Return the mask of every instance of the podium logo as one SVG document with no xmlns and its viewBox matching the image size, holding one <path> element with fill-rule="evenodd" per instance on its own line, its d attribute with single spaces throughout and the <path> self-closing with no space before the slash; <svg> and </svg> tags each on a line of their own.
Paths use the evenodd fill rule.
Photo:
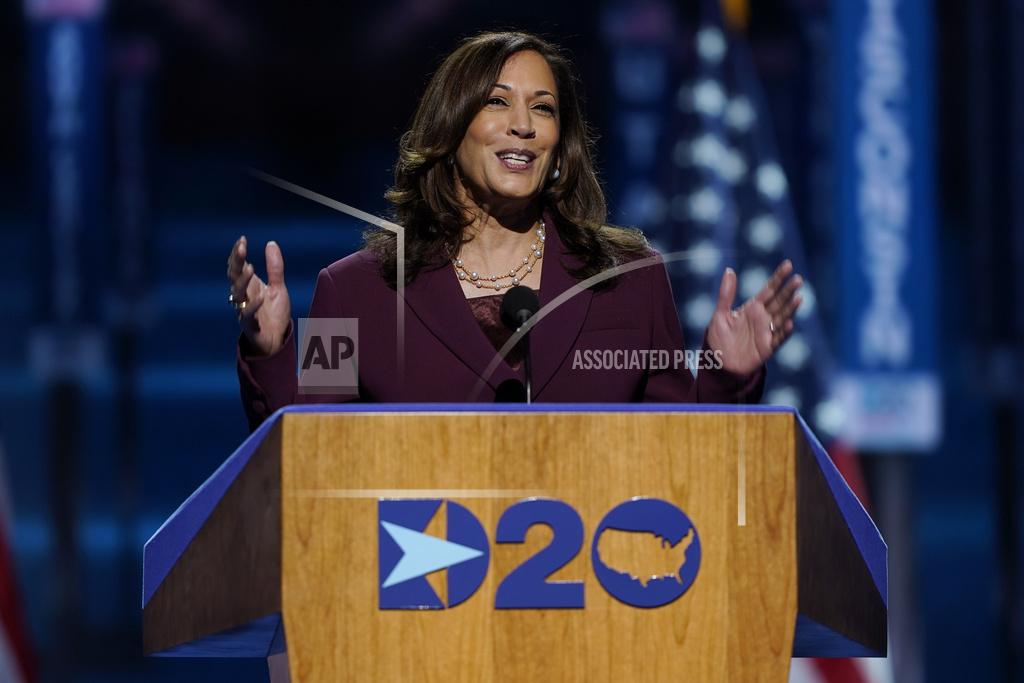
<svg viewBox="0 0 1024 683">
<path fill-rule="evenodd" d="M 617 505 L 602 519 L 594 535 L 591 550 L 592 565 L 598 580 L 607 592 L 624 603 L 639 607 L 655 607 L 671 603 L 683 595 L 695 580 L 701 562 L 701 547 L 696 528 L 684 512 L 674 505 L 660 499 L 638 498 Z"/>
<path fill-rule="evenodd" d="M 487 574 L 490 554 L 487 535 L 477 518 L 459 503 L 437 499 L 419 500 L 379 500 L 378 508 L 379 608 L 384 609 L 441 609 L 454 606 L 466 600 L 479 588 Z M 447 605 L 445 605 L 426 579 L 426 575 L 446 568 Z M 443 504 L 445 508 L 447 526 L 444 539 L 424 532 Z"/>
<path fill-rule="evenodd" d="M 453 501 L 431 500 L 382 500 L 378 501 L 379 601 L 380 609 L 441 609 L 462 603 L 479 589 L 488 571 L 489 549 L 488 537 L 478 519 L 464 507 Z M 602 518 L 591 539 L 591 561 L 594 573 L 607 594 L 632 607 L 649 608 L 665 606 L 679 599 L 694 583 L 701 563 L 701 543 L 695 526 L 681 509 L 665 500 L 635 497 L 616 506 Z M 544 524 L 553 532 L 550 543 L 497 580 L 494 602 L 495 609 L 584 609 L 586 583 L 578 577 L 552 581 L 550 577 L 575 559 L 583 549 L 586 536 L 584 522 L 578 512 L 565 501 L 543 498 L 529 498 L 512 504 L 499 517 L 493 539 L 498 544 L 523 544 L 531 527 Z M 428 574 L 446 568 L 447 606 L 425 578 Z M 444 504 L 448 525 L 442 539 L 425 531 Z"/>
</svg>

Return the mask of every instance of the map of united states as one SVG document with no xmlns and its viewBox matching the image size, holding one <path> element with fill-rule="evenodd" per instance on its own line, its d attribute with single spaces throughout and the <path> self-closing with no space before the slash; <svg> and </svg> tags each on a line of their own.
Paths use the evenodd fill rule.
<svg viewBox="0 0 1024 683">
<path fill-rule="evenodd" d="M 611 570 L 627 575 L 636 580 L 645 588 L 651 580 L 671 578 L 682 584 L 681 569 L 686 561 L 686 552 L 695 537 L 692 527 L 681 540 L 674 545 L 662 536 L 646 531 L 628 531 L 611 528 L 606 528 L 598 539 L 597 551 L 600 561 Z"/>
</svg>

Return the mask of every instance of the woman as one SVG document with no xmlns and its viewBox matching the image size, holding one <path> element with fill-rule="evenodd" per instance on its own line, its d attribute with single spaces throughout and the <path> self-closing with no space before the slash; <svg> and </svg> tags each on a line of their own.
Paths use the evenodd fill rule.
<svg viewBox="0 0 1024 683">
<path fill-rule="evenodd" d="M 585 279 L 653 255 L 640 232 L 606 226 L 606 205 L 591 160 L 592 144 L 582 115 L 570 64 L 557 48 L 538 37 L 522 33 L 486 33 L 467 40 L 446 58 L 428 85 L 409 130 L 402 138 L 394 185 L 387 195 L 405 235 L 404 314 L 400 336 L 396 312 L 397 244 L 393 232 L 369 231 L 364 249 L 320 271 L 308 317 L 358 319 L 358 395 L 305 394 L 297 390 L 295 346 L 281 251 L 274 241 L 266 244 L 267 282 L 255 276 L 244 235 L 234 246 L 227 262 L 232 297 L 241 324 L 238 367 L 243 402 L 252 427 L 281 406 L 298 401 L 500 401 L 522 383 L 522 358 L 515 352 L 495 364 L 495 353 L 510 336 L 497 316 L 504 291 L 517 284 L 537 290 L 542 308 Z M 801 280 L 784 261 L 756 297 L 732 311 L 737 275 L 729 268 L 723 275 L 717 307 L 703 342 L 715 361 L 695 378 L 673 352 L 685 347 L 664 264 L 655 260 L 653 267 L 636 268 L 576 293 L 544 317 L 530 333 L 534 400 L 544 402 L 702 401 L 707 402 L 748 402 L 760 399 L 766 360 L 791 333 Z M 606 369 L 580 363 L 583 354 L 609 350 L 670 352 L 673 363 Z"/>
</svg>

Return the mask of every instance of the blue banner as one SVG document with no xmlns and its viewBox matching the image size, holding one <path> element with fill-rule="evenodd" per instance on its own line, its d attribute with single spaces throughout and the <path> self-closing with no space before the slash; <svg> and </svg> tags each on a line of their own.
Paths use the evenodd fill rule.
<svg viewBox="0 0 1024 683">
<path fill-rule="evenodd" d="M 104 178 L 103 141 L 106 128 L 103 111 L 106 58 L 103 48 L 103 0 L 27 0 L 25 7 L 30 58 L 28 82 L 32 132 L 32 184 L 35 215 L 39 226 L 34 238 L 38 279 L 35 289 L 38 328 L 32 334 L 30 364 L 40 377 L 96 377 L 102 368 L 105 349 L 98 329 L 110 250 L 110 232 L 104 229 Z"/>
<path fill-rule="evenodd" d="M 42 311 L 46 321 L 67 328 L 95 319 L 99 304 L 97 274 L 103 272 L 101 261 L 106 257 L 105 238 L 97 233 L 101 227 L 103 162 L 101 156 L 104 127 L 102 111 L 105 60 L 102 45 L 104 4 L 98 0 L 31 0 L 25 3 L 30 51 L 30 91 L 32 130 L 33 187 L 37 215 L 42 228 L 38 234 L 40 262 L 38 271 L 44 279 L 39 285 L 40 300 L 36 310 Z"/>
<path fill-rule="evenodd" d="M 835 390 L 845 412 L 844 435 L 857 447 L 878 450 L 926 450 L 935 446 L 941 435 L 941 391 L 936 372 L 934 206 L 931 29 L 931 7 L 925 0 L 851 0 L 833 3 L 836 97 L 835 173 L 840 279 L 840 373 Z"/>
</svg>

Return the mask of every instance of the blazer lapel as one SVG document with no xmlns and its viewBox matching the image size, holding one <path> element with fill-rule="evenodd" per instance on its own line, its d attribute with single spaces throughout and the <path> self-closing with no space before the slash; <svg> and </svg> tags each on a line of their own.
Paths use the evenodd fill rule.
<svg viewBox="0 0 1024 683">
<path fill-rule="evenodd" d="M 453 354 L 478 375 L 483 377 L 487 368 L 496 357 L 496 350 L 473 315 L 453 269 L 445 266 L 422 271 L 405 289 L 405 299 L 408 306 L 433 335 L 447 347 Z M 495 390 L 503 381 L 518 378 L 506 362 L 501 362 L 490 376 L 485 378 L 488 384 Z"/>
<path fill-rule="evenodd" d="M 423 271 L 405 288 L 405 299 L 408 306 L 431 333 L 481 378 L 495 357 L 496 351 L 474 317 L 453 269 L 443 266 Z M 552 378 L 573 346 L 585 321 L 593 294 L 587 289 L 575 294 L 550 311 L 531 331 L 531 354 L 533 362 L 533 395 L 537 397 Z M 558 233 L 558 227 L 551 212 L 545 212 L 546 237 L 540 294 L 541 310 L 578 282 L 566 269 L 581 266 L 581 260 L 568 253 Z M 502 361 L 485 381 L 494 389 L 507 380 L 523 378 Z"/>
<path fill-rule="evenodd" d="M 533 396 L 537 397 L 554 375 L 574 345 L 586 318 L 593 295 L 591 289 L 585 289 L 573 295 L 546 314 L 531 331 L 530 349 L 533 362 Z M 579 282 L 569 274 L 568 268 L 576 268 L 582 265 L 581 259 L 567 252 L 558 232 L 559 228 L 550 212 L 545 212 L 546 238 L 540 297 L 541 311 L 554 300 Z"/>
</svg>

